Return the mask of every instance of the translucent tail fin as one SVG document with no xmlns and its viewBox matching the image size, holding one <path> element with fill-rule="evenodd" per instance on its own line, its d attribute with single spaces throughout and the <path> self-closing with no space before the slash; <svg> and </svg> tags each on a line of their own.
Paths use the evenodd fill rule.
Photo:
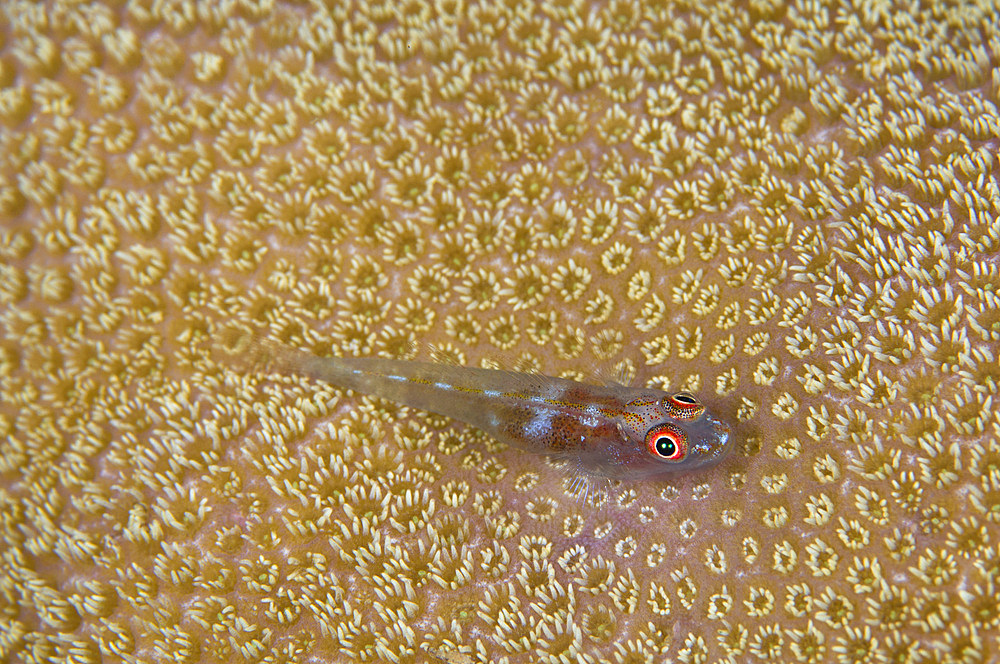
<svg viewBox="0 0 1000 664">
<path fill-rule="evenodd" d="M 319 356 L 309 352 L 300 350 L 245 329 L 229 329 L 220 335 L 220 340 L 213 344 L 213 358 L 220 364 L 245 375 L 257 375 L 278 374 L 291 377 L 305 377 L 352 389 L 357 387 L 349 371 L 338 358 Z"/>
<path fill-rule="evenodd" d="M 212 358 L 219 363 L 243 374 L 266 374 L 270 373 L 293 374 L 302 373 L 296 358 L 303 353 L 246 329 L 226 328 L 221 333 L 218 340 L 212 345 Z"/>
</svg>

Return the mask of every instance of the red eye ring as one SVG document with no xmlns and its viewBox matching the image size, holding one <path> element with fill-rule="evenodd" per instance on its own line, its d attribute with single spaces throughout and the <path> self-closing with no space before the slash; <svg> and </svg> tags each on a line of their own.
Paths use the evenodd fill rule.
<svg viewBox="0 0 1000 664">
<path fill-rule="evenodd" d="M 678 405 L 691 406 L 696 406 L 700 405 L 698 401 L 694 396 L 694 395 L 688 392 L 679 392 L 670 396 L 671 401 Z"/>
<path fill-rule="evenodd" d="M 645 440 L 647 449 L 653 456 L 666 461 L 679 461 L 685 458 L 687 451 L 687 438 L 683 431 L 670 424 L 661 424 L 652 428 L 647 432 Z"/>
<path fill-rule="evenodd" d="M 704 413 L 705 407 L 691 394 L 687 392 L 679 392 L 679 393 L 664 396 L 661 401 L 661 405 L 668 415 L 676 419 L 688 421 L 697 419 Z"/>
</svg>

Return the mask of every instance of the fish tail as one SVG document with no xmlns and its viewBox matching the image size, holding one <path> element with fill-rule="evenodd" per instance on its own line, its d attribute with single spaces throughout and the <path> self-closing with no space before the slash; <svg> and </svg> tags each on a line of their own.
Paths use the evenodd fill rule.
<svg viewBox="0 0 1000 664">
<path fill-rule="evenodd" d="M 212 346 L 213 359 L 241 373 L 254 374 L 276 373 L 289 374 L 301 373 L 301 366 L 308 354 L 301 352 L 248 330 L 229 328 L 224 331 Z"/>
<path fill-rule="evenodd" d="M 329 383 L 342 388 L 374 392 L 352 368 L 347 366 L 343 359 L 335 357 L 322 357 L 300 350 L 245 329 L 234 330 L 230 328 L 213 343 L 212 353 L 218 363 L 242 374 L 259 376 L 271 374 L 278 374 L 290 377 L 302 377 Z"/>
</svg>

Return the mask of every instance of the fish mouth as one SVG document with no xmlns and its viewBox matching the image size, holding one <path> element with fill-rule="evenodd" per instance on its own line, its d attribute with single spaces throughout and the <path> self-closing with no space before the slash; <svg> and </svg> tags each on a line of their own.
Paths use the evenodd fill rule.
<svg viewBox="0 0 1000 664">
<path fill-rule="evenodd" d="M 715 439 L 713 446 L 714 458 L 721 458 L 729 449 L 729 443 L 732 432 L 731 427 L 727 424 L 712 417 L 710 421 L 712 425 Z"/>
</svg>

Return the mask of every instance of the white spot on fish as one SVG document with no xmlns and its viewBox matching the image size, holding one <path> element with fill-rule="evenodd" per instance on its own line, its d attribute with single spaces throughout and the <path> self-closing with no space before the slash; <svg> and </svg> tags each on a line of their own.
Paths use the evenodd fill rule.
<svg viewBox="0 0 1000 664">
<path fill-rule="evenodd" d="M 453 386 L 450 384 L 443 382 L 437 382 L 433 384 L 437 387 L 441 389 L 449 389 Z"/>
<path fill-rule="evenodd" d="M 548 435 L 552 429 L 552 413 L 549 411 L 540 411 L 523 426 L 523 431 L 526 437 L 530 439 L 540 439 Z"/>
<path fill-rule="evenodd" d="M 497 397 L 501 395 L 501 392 L 497 390 L 484 390 L 482 391 L 483 395 L 493 397 Z"/>
<path fill-rule="evenodd" d="M 387 375 L 386 378 L 397 381 L 404 381 L 407 379 L 403 376 L 395 375 Z"/>
</svg>

